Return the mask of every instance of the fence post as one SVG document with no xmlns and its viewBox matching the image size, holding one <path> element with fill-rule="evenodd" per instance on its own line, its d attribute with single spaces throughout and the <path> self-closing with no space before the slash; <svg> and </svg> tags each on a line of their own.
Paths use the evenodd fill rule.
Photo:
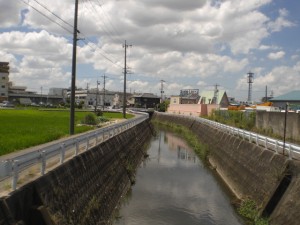
<svg viewBox="0 0 300 225">
<path fill-rule="evenodd" d="M 44 175 L 45 174 L 46 166 L 46 154 L 45 153 L 47 152 L 43 151 L 41 153 L 41 175 Z"/>
<path fill-rule="evenodd" d="M 288 148 L 289 150 L 289 158 L 291 161 L 292 157 L 291 145 L 290 143 Z"/>
<path fill-rule="evenodd" d="M 249 140 L 249 143 L 251 143 L 251 132 L 249 130 L 249 138 L 248 136 Z"/>
<path fill-rule="evenodd" d="M 256 137 L 256 145 L 258 146 L 259 145 L 258 142 L 258 135 L 257 133 L 255 139 Z"/>
<path fill-rule="evenodd" d="M 278 153 L 278 141 L 276 139 L 275 144 L 275 151 L 277 155 Z"/>
<path fill-rule="evenodd" d="M 63 142 L 61 145 L 61 150 L 60 163 L 61 165 L 64 161 L 65 157 L 65 145 Z"/>
<path fill-rule="evenodd" d="M 13 160 L 12 163 L 12 170 L 13 174 L 12 181 L 12 190 L 15 191 L 17 187 L 18 175 L 18 167 L 17 160 Z"/>
<path fill-rule="evenodd" d="M 268 149 L 267 144 L 267 137 L 265 137 L 265 148 Z"/>
<path fill-rule="evenodd" d="M 79 152 L 79 142 L 78 138 L 76 138 L 75 147 L 75 156 L 77 156 Z"/>
<path fill-rule="evenodd" d="M 89 137 L 88 135 L 86 143 L 86 147 L 85 151 L 87 151 L 89 147 Z"/>
</svg>

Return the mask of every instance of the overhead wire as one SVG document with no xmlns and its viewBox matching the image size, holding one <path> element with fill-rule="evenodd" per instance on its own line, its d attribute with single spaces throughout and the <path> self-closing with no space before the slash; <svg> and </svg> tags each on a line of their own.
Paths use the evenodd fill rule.
<svg viewBox="0 0 300 225">
<path fill-rule="evenodd" d="M 48 16 L 39 10 L 35 7 L 23 0 L 19 0 L 21 1 L 25 4 L 27 5 L 42 15 L 52 22 L 56 24 L 60 27 L 66 31 L 71 34 L 74 32 L 72 31 L 71 31 L 59 23 Z"/>
<path fill-rule="evenodd" d="M 46 18 L 52 22 L 56 24 L 68 32 L 68 33 L 73 34 L 73 31 L 71 31 L 62 25 L 45 14 L 35 7 L 24 0 L 19 0 L 21 1 L 39 13 Z M 50 10 L 44 5 L 38 1 L 36 0 L 32 0 L 35 2 L 40 6 L 46 10 L 57 18 L 61 21 L 66 24 L 72 28 L 74 28 L 74 26 L 69 23 L 56 14 L 54 13 Z M 82 41 L 91 48 L 93 49 L 93 48 L 90 43 L 88 43 L 82 39 L 87 39 L 97 48 L 93 50 L 95 50 L 98 49 L 102 51 L 106 54 L 109 54 L 102 49 L 94 43 L 87 37 L 82 33 L 81 32 L 81 36 L 84 38 L 78 39 Z M 101 53 L 98 53 L 102 56 L 107 60 L 114 64 L 115 65 L 122 68 L 122 67 L 115 62 L 113 60 Z"/>
</svg>

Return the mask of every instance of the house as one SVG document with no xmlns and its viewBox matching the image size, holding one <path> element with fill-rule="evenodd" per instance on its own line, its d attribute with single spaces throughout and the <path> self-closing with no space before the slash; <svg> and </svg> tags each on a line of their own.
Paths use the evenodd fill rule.
<svg viewBox="0 0 300 225">
<path fill-rule="evenodd" d="M 199 102 L 201 104 L 214 104 L 218 105 L 222 108 L 227 108 L 229 104 L 229 101 L 227 96 L 226 91 L 222 90 L 218 90 L 216 91 L 203 91 L 201 94 L 201 96 Z"/>
<path fill-rule="evenodd" d="M 281 109 L 285 109 L 286 103 L 289 103 L 290 107 L 291 108 L 293 109 L 294 108 L 295 110 L 300 109 L 300 90 L 296 90 L 289 92 L 285 94 L 275 97 L 269 100 L 273 103 L 273 106 L 278 107 Z"/>
<path fill-rule="evenodd" d="M 198 116 L 203 116 L 208 115 L 213 111 L 211 110 L 216 109 L 222 107 L 228 107 L 229 103 L 229 101 L 227 95 L 225 91 L 220 91 L 216 90 L 218 91 L 204 91 L 199 95 L 195 93 L 191 93 L 184 96 L 178 95 L 180 96 L 171 96 L 171 99 L 168 111 L 170 113 L 187 115 Z"/>
<path fill-rule="evenodd" d="M 132 107 L 141 108 L 155 108 L 160 102 L 160 97 L 157 96 L 151 93 L 145 93 L 141 94 L 136 94 L 131 97 L 128 101 L 130 106 Z"/>
</svg>

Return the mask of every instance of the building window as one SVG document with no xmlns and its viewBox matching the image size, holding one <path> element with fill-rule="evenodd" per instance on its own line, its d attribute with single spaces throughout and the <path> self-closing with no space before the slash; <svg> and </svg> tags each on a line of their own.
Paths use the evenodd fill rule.
<svg viewBox="0 0 300 225">
<path fill-rule="evenodd" d="M 5 88 L 5 85 L 2 85 L 2 88 Z"/>
<path fill-rule="evenodd" d="M 5 93 L 1 93 L 1 96 L 5 96 Z"/>
<path fill-rule="evenodd" d="M 176 99 L 175 97 L 173 103 L 176 103 Z"/>
</svg>

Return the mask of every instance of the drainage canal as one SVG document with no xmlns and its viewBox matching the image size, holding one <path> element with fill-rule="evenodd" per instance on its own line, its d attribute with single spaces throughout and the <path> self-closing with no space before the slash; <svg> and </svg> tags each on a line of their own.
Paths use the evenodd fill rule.
<svg viewBox="0 0 300 225">
<path fill-rule="evenodd" d="M 165 224 L 180 225 L 185 224 L 192 225 L 196 224 L 211 225 L 239 225 L 244 223 L 238 216 L 230 203 L 230 199 L 211 173 L 198 159 L 187 145 L 185 141 L 172 133 L 160 131 L 157 137 L 153 138 L 148 150 L 149 158 L 143 162 L 138 170 L 136 177 L 136 183 L 128 194 L 121 207 L 118 218 L 114 224 L 117 225 L 142 225 Z"/>
</svg>

